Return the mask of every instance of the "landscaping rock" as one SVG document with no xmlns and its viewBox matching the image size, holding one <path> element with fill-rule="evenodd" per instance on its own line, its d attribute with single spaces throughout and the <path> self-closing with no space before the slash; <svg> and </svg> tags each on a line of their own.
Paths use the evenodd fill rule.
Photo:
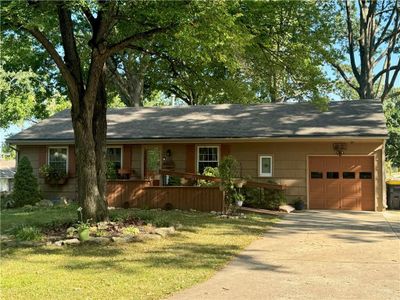
<svg viewBox="0 0 400 300">
<path fill-rule="evenodd" d="M 175 232 L 175 228 L 171 226 L 172 227 L 165 227 L 157 228 L 155 229 L 155 233 L 163 237 L 166 237 L 167 235 L 174 234 Z"/>
<path fill-rule="evenodd" d="M 69 239 L 61 240 L 54 242 L 54 245 L 59 246 L 69 245 L 78 244 L 80 243 L 79 239 L 75 238 L 73 239 Z"/>
<path fill-rule="evenodd" d="M 34 206 L 27 204 L 29 205 L 25 205 L 24 204 L 23 209 L 32 209 L 33 207 Z"/>
<path fill-rule="evenodd" d="M 36 203 L 37 206 L 44 207 L 53 207 L 54 205 L 52 201 L 50 200 L 44 199 Z"/>
<path fill-rule="evenodd" d="M 279 208 L 280 211 L 284 211 L 285 212 L 290 213 L 295 210 L 295 208 L 289 205 L 280 205 Z"/>
<path fill-rule="evenodd" d="M 217 213 L 218 212 L 214 211 L 209 212 L 213 215 L 217 215 Z"/>
</svg>

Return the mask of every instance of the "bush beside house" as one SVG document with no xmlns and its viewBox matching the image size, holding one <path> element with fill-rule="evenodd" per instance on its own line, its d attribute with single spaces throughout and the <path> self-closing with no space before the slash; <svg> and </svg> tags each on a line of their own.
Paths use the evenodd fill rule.
<svg viewBox="0 0 400 300">
<path fill-rule="evenodd" d="M 21 207 L 25 205 L 35 205 L 42 198 L 40 194 L 37 179 L 34 175 L 32 167 L 30 162 L 27 157 L 22 157 L 18 164 L 17 170 L 14 179 L 14 189 L 12 194 L 12 198 L 16 207 Z"/>
</svg>

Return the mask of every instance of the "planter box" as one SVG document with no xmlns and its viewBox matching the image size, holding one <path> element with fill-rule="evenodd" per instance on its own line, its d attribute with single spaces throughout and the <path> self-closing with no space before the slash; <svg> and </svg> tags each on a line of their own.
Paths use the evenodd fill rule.
<svg viewBox="0 0 400 300">
<path fill-rule="evenodd" d="M 45 177 L 45 183 L 49 185 L 57 186 L 58 185 L 63 185 L 67 183 L 68 179 L 68 177 L 60 178 L 62 179 L 57 179 Z"/>
</svg>

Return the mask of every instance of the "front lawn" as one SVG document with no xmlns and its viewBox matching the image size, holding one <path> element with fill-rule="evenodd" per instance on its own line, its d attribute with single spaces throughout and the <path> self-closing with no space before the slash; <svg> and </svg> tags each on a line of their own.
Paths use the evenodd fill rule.
<svg viewBox="0 0 400 300">
<path fill-rule="evenodd" d="M 176 235 L 164 239 L 147 241 L 143 243 L 96 245 L 83 244 L 76 246 L 66 246 L 62 247 L 48 246 L 33 248 L 1 248 L 1 291 L 2 299 L 159 299 L 179 290 L 205 280 L 228 262 L 231 258 L 252 241 L 261 236 L 276 219 L 268 216 L 248 215 L 246 219 L 222 219 L 207 213 L 172 211 L 147 211 L 130 209 L 110 211 L 113 218 L 131 214 L 149 216 L 156 220 L 173 224 L 183 224 Z M 29 211 L 19 209 L 1 211 L 1 230 L 4 232 L 19 224 L 43 226 L 53 221 L 66 222 L 76 219 L 76 207 L 68 208 L 51 208 Z"/>
</svg>

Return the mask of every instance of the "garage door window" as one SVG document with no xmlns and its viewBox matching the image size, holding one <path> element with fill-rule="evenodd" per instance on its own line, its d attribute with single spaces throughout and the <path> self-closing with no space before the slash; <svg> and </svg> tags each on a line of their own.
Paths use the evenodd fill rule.
<svg viewBox="0 0 400 300">
<path fill-rule="evenodd" d="M 323 173 L 321 172 L 311 172 L 311 178 L 316 179 L 322 179 L 323 177 Z"/>
<path fill-rule="evenodd" d="M 355 172 L 343 172 L 343 179 L 355 179 Z"/>
<path fill-rule="evenodd" d="M 372 179 L 372 172 L 360 172 L 360 179 Z"/>
<path fill-rule="evenodd" d="M 338 172 L 331 171 L 327 172 L 327 179 L 338 179 L 339 177 L 339 172 Z"/>
</svg>

